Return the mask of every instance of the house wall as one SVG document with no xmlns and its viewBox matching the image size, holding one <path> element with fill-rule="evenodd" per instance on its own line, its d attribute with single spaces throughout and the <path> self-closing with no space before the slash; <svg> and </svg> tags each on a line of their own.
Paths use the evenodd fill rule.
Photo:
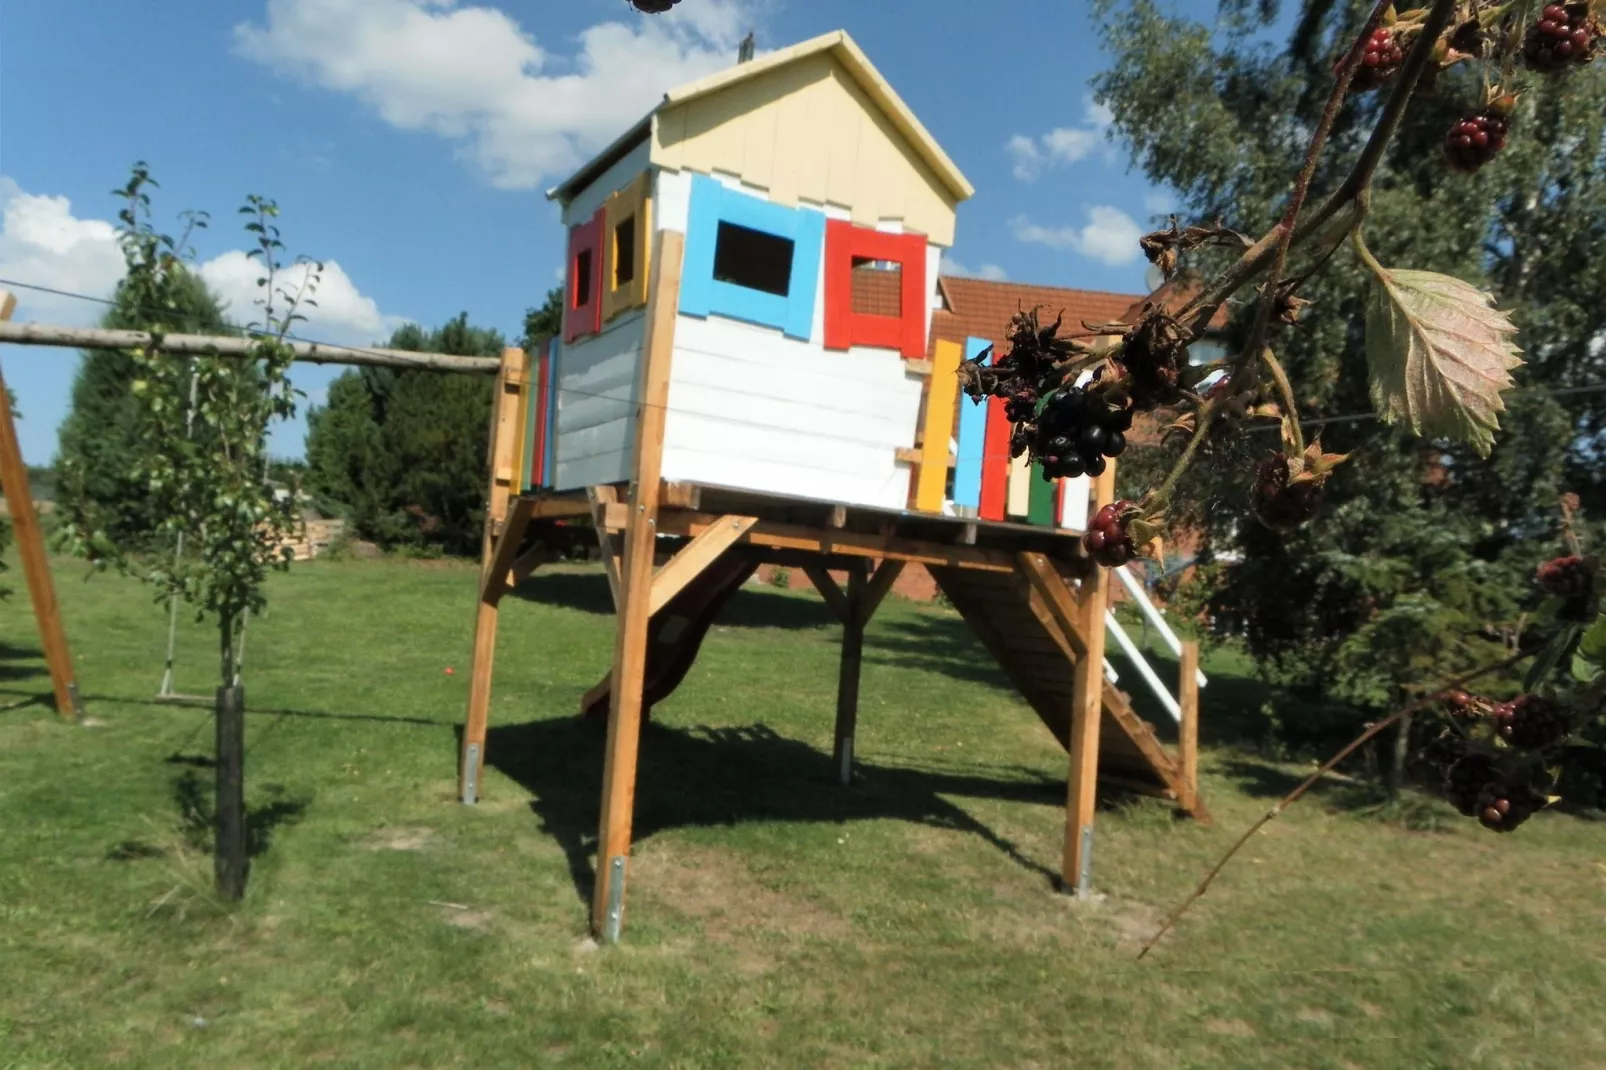
<svg viewBox="0 0 1606 1070">
<path fill-rule="evenodd" d="M 956 201 L 853 79 L 830 54 L 819 54 L 667 109 L 653 117 L 651 162 L 666 169 L 733 176 L 781 206 L 834 206 L 848 212 L 853 222 L 870 228 L 891 220 L 943 247 L 952 246 Z"/>
<path fill-rule="evenodd" d="M 905 508 L 910 488 L 910 466 L 896 461 L 895 450 L 914 443 L 922 390 L 921 382 L 905 373 L 905 361 L 894 351 L 857 348 L 835 353 L 769 329 L 712 316 L 707 319 L 679 315 L 677 319 L 663 457 L 663 477 L 834 502 L 891 508 Z"/>
<path fill-rule="evenodd" d="M 646 322 L 643 309 L 635 309 L 606 323 L 600 335 L 588 336 L 562 346 L 557 364 L 557 378 L 554 489 L 561 491 L 629 480 L 630 451 L 634 440 L 639 365 Z"/>
<path fill-rule="evenodd" d="M 609 196 L 631 182 L 651 164 L 652 143 L 650 137 L 603 172 L 594 182 L 575 193 L 574 198 L 562 211 L 562 222 L 565 227 L 588 221 Z"/>
</svg>

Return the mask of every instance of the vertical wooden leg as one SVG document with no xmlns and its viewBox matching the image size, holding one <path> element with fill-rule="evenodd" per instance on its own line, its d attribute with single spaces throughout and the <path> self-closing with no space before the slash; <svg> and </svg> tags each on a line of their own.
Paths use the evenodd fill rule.
<svg viewBox="0 0 1606 1070">
<path fill-rule="evenodd" d="M 70 653 L 51 576 L 41 528 L 32 498 L 4 380 L 0 374 L 0 489 L 8 506 L 17 551 L 21 561 L 52 684 L 56 708 L 61 717 L 74 721 L 81 719 L 82 712 Z M 15 296 L 0 290 L 0 321 L 8 320 L 15 307 Z"/>
<path fill-rule="evenodd" d="M 839 675 L 839 686 L 833 748 L 833 766 L 843 786 L 851 785 L 864 632 L 867 614 L 865 603 L 866 576 L 862 568 L 855 568 L 849 575 Z"/>
<path fill-rule="evenodd" d="M 620 566 L 616 643 L 603 780 L 603 793 L 598 839 L 597 874 L 592 915 L 593 930 L 607 942 L 617 942 L 621 934 L 633 814 L 655 558 L 663 444 L 684 238 L 678 231 L 660 231 L 651 273 L 647 328 L 639 374 L 639 410 L 634 464 Z"/>
<path fill-rule="evenodd" d="M 605 754 L 602 815 L 599 829 L 598 870 L 593 907 L 593 928 L 609 943 L 618 941 L 622 926 L 624 887 L 632 834 L 634 799 L 638 763 L 649 618 L 650 572 L 642 578 L 627 566 L 617 627 L 613 682 Z"/>
<path fill-rule="evenodd" d="M 478 604 L 472 660 L 469 695 L 460 765 L 459 796 L 464 804 L 472 805 L 477 802 L 482 774 L 498 625 L 499 604 L 482 598 Z"/>
<path fill-rule="evenodd" d="M 528 502 L 512 506 L 512 460 L 517 432 L 518 397 L 522 384 L 519 369 L 524 356 L 521 349 L 504 349 L 495 393 L 487 453 L 490 477 L 485 528 L 482 540 L 482 560 L 468 702 L 459 771 L 459 797 L 463 803 L 473 805 L 479 797 L 488 720 L 498 620 L 498 602 L 504 589 L 500 579 L 505 576 L 531 514 Z M 496 528 L 507 521 L 499 540 Z"/>
<path fill-rule="evenodd" d="M 1066 889 L 1074 888 L 1079 899 L 1091 896 L 1091 867 L 1104 679 L 1105 621 L 1109 571 L 1097 566 L 1091 575 L 1082 581 L 1080 599 L 1086 650 L 1076 666 L 1071 730 L 1067 817 L 1061 875 Z M 1095 510 L 1108 502 L 1113 495 L 1113 465 L 1095 483 Z"/>
<path fill-rule="evenodd" d="M 1186 640 L 1181 643 L 1179 690 L 1180 723 L 1179 730 L 1179 745 L 1183 783 L 1185 787 L 1184 799 L 1179 800 L 1183 809 L 1191 812 L 1197 807 L 1198 791 L 1197 750 L 1198 736 L 1199 694 L 1197 679 L 1200 649 L 1196 640 Z"/>
</svg>

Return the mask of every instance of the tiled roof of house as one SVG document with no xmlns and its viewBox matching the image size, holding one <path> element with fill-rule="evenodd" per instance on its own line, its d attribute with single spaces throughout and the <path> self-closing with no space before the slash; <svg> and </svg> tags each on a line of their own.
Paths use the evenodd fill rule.
<svg viewBox="0 0 1606 1070">
<path fill-rule="evenodd" d="M 932 351 L 938 339 L 962 341 L 969 337 L 987 338 L 1000 351 L 1004 351 L 1010 319 L 1017 313 L 1040 305 L 1040 315 L 1046 322 L 1063 313 L 1062 337 L 1089 336 L 1084 324 L 1131 322 L 1137 318 L 1145 302 L 1152 301 L 1171 308 L 1180 307 L 1194 291 L 1195 282 L 1179 274 L 1149 295 L 1124 294 L 942 275 L 937 282 L 945 306 L 934 311 L 931 334 Z M 1211 321 L 1212 329 L 1224 328 L 1227 318 L 1224 306 Z"/>
</svg>

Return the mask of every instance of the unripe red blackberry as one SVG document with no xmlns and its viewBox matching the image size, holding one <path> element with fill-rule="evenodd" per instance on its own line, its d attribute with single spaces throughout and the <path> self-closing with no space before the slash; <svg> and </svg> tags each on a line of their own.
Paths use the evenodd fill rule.
<svg viewBox="0 0 1606 1070">
<path fill-rule="evenodd" d="M 1585 596 L 1592 591 L 1594 570 L 1589 563 L 1577 555 L 1554 558 L 1540 565 L 1536 573 L 1536 582 L 1541 589 L 1549 594 L 1565 598 Z"/>
<path fill-rule="evenodd" d="M 1555 72 L 1574 65 L 1586 64 L 1592 60 L 1598 27 L 1590 15 L 1588 3 L 1550 4 L 1543 9 L 1538 20 L 1531 26 L 1525 39 L 1523 55 L 1528 67 L 1543 72 Z"/>
<path fill-rule="evenodd" d="M 1505 145 L 1509 127 L 1509 120 L 1491 109 L 1486 108 L 1460 119 L 1446 135 L 1445 151 L 1448 162 L 1453 169 L 1469 174 L 1474 173 L 1494 158 Z"/>
<path fill-rule="evenodd" d="M 1366 41 L 1359 65 L 1351 82 L 1351 87 L 1356 91 L 1366 91 L 1382 86 L 1404 60 L 1404 50 L 1394 32 L 1390 28 L 1380 27 L 1373 31 Z M 1342 57 L 1335 65 L 1335 74 L 1343 62 Z"/>
</svg>

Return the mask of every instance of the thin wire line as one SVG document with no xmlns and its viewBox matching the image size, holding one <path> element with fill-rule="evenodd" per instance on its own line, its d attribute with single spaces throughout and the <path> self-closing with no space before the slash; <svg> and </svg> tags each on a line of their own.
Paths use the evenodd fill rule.
<svg viewBox="0 0 1606 1070">
<path fill-rule="evenodd" d="M 117 305 L 115 300 L 0 277 L 0 286 L 9 286 L 112 306 Z M 746 420 L 723 413 L 709 412 L 664 404 L 664 411 L 719 419 L 727 423 L 772 430 L 776 425 L 758 420 Z M 635 410 L 651 403 L 570 387 L 559 387 L 556 392 L 572 397 L 602 400 Z M 795 398 L 777 399 L 771 395 L 721 386 L 723 393 L 774 401 L 837 413 L 840 408 Z M 1513 392 L 1549 396 L 1561 396 L 1606 391 L 1606 382 L 1579 386 L 1549 389 L 1534 387 L 1522 388 Z M 367 355 L 378 355 L 375 347 L 360 347 L 314 339 L 287 333 L 289 339 L 322 348 Z M 1381 419 L 1376 413 L 1355 413 L 1344 415 L 1301 420 L 1303 428 Z M 846 439 L 855 444 L 878 447 L 886 445 L 873 439 Z M 224 319 L 224 327 L 246 333 L 253 330 Z M 1277 430 L 1277 424 L 1265 424 L 1248 428 L 1253 431 L 1267 432 Z M 1153 448 L 1158 444 L 1133 442 L 1133 446 Z M 139 311 L 152 311 L 142 307 Z"/>
</svg>

